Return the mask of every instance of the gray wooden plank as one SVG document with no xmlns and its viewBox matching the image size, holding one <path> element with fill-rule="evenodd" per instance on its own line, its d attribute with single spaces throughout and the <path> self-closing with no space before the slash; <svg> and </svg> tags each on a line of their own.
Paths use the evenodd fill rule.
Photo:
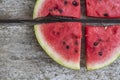
<svg viewBox="0 0 120 80">
<path fill-rule="evenodd" d="M 115 61 L 113 64 L 108 67 L 101 69 L 93 71 L 87 71 L 85 67 L 85 63 L 82 59 L 81 70 L 78 70 L 78 71 L 65 68 L 56 63 L 47 55 L 46 54 L 39 45 L 35 37 L 33 27 L 32 25 L 18 24 L 0 24 L 0 80 L 119 80 L 120 78 L 120 60 Z M 33 8 L 36 0 L 0 0 L 0 18 L 10 19 L 11 18 L 27 18 L 31 19 L 32 17 Z M 82 53 L 83 57 L 81 58 L 85 58 L 83 54 L 85 54 L 84 49 L 84 45 L 82 48 Z M 84 2 L 85 1 L 81 2 L 84 3 Z M 83 12 L 84 14 L 84 9 Z"/>
</svg>

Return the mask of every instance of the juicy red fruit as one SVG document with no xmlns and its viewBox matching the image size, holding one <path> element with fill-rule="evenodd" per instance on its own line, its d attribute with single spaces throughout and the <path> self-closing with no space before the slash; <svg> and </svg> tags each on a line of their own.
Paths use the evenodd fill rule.
<svg viewBox="0 0 120 80">
<path fill-rule="evenodd" d="M 53 23 L 55 24 L 43 24 L 41 29 L 44 36 L 48 44 L 52 46 L 51 47 L 55 49 L 59 55 L 60 55 L 65 59 L 68 61 L 72 61 L 77 62 L 80 60 L 80 47 L 82 34 L 81 31 L 81 24 L 79 23 L 60 23 L 58 26 L 58 23 Z M 74 26 L 75 25 L 77 26 Z"/>
<path fill-rule="evenodd" d="M 87 26 L 86 29 L 86 49 L 87 59 L 86 57 L 87 61 L 87 65 L 91 65 L 95 66 L 93 65 L 103 64 L 106 60 L 106 62 L 114 56 L 118 54 L 120 54 L 120 50 L 119 52 L 116 50 L 120 48 L 120 26 L 110 26 L 106 27 L 98 26 Z"/>
<path fill-rule="evenodd" d="M 50 57 L 57 62 L 62 65 L 69 68 L 74 69 L 80 69 L 80 54 L 81 48 L 80 50 L 81 44 L 81 35 L 82 37 L 81 25 L 80 23 L 72 22 L 64 22 L 62 23 L 58 22 L 56 23 L 42 24 L 35 26 L 35 28 L 36 36 L 40 44 Z M 80 10 L 80 0 L 38 0 L 37 3 L 37 5 L 35 9 L 35 17 L 33 18 L 48 16 L 64 16 L 80 18 L 81 15 Z M 39 7 L 41 8 L 36 8 Z"/>
<path fill-rule="evenodd" d="M 42 9 L 43 10 L 39 10 L 43 12 L 39 12 L 39 15 L 37 16 L 50 16 L 54 15 L 61 16 L 68 16 L 80 18 L 80 0 L 45 0 L 45 3 Z"/>
<path fill-rule="evenodd" d="M 114 18 L 120 18 L 120 0 L 86 0 L 87 12 L 87 16 L 98 17 Z"/>
</svg>

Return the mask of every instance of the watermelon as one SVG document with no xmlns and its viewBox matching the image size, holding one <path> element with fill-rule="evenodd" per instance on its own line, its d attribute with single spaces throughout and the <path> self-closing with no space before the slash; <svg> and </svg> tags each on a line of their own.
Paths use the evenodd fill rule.
<svg viewBox="0 0 120 80">
<path fill-rule="evenodd" d="M 92 70 L 101 68 L 110 64 L 118 58 L 120 54 L 120 26 L 116 26 L 116 25 L 114 26 L 108 26 L 104 27 L 100 26 L 86 26 L 85 29 L 86 29 L 85 32 L 86 36 L 85 34 L 86 38 L 86 60 L 87 68 L 88 70 Z"/>
<path fill-rule="evenodd" d="M 80 18 L 81 14 L 80 7 L 80 0 L 37 0 L 37 2 L 35 8 L 34 14 L 34 18 L 44 16 L 53 16 L 51 15 L 60 16 L 68 16 L 73 17 Z"/>
<path fill-rule="evenodd" d="M 80 69 L 80 52 L 82 32 L 81 31 L 81 24 L 76 22 L 67 22 L 59 23 L 61 22 L 57 22 L 55 23 L 51 23 L 35 25 L 35 33 L 38 41 L 41 46 L 50 57 L 57 62 L 62 65 L 69 68 L 74 69 Z M 46 16 L 56 16 L 54 15 L 61 16 L 67 16 L 80 18 L 80 1 L 78 0 L 37 0 L 37 1 L 34 12 L 34 18 L 36 18 Z"/>
<path fill-rule="evenodd" d="M 87 15 L 88 16 L 97 17 L 112 18 L 120 18 L 120 0 L 86 0 Z"/>
</svg>

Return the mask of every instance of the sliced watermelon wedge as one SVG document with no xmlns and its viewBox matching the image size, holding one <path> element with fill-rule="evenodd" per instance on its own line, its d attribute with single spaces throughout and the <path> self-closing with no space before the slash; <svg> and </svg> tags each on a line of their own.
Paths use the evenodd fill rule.
<svg viewBox="0 0 120 80">
<path fill-rule="evenodd" d="M 81 24 L 76 22 L 77 23 L 67 22 L 62 22 L 64 23 L 56 22 L 58 23 L 53 23 L 45 24 L 35 25 L 35 33 L 38 41 L 41 46 L 51 58 L 60 64 L 66 67 L 73 69 L 80 69 L 80 62 L 81 38 L 82 37 Z M 37 1 L 34 12 L 34 18 L 46 16 L 56 15 L 59 16 L 67 16 L 80 18 L 80 1 L 78 0 L 37 0 Z"/>
<path fill-rule="evenodd" d="M 56 15 L 59 16 L 69 16 L 79 18 L 81 17 L 80 4 L 80 0 L 37 0 L 34 11 L 34 18 L 40 17 L 43 16 L 41 17 L 46 16 Z"/>
<path fill-rule="evenodd" d="M 97 17 L 112 18 L 120 18 L 120 0 L 86 0 L 86 6 L 87 10 L 86 8 L 87 12 L 87 16 Z"/>
<path fill-rule="evenodd" d="M 120 54 L 120 26 L 109 26 L 105 27 L 99 26 L 86 26 L 86 31 L 85 29 L 86 35 L 86 52 L 87 58 L 86 56 L 87 68 L 88 70 L 92 70 L 101 68 L 110 64 L 118 58 Z"/>
<path fill-rule="evenodd" d="M 79 69 L 80 67 L 80 50 L 81 34 L 81 24 L 77 23 L 52 23 L 54 24 L 50 23 L 52 24 L 47 24 L 37 25 L 35 26 L 35 30 L 36 36 L 40 44 L 50 57 L 54 59 L 55 61 L 64 66 L 70 68 L 75 69 Z M 74 27 L 73 27 L 74 25 L 78 25 Z"/>
</svg>

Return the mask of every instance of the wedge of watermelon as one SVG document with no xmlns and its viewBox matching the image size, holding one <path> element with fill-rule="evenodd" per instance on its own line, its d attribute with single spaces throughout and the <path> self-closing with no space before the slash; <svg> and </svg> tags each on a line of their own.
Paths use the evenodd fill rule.
<svg viewBox="0 0 120 80">
<path fill-rule="evenodd" d="M 87 15 L 87 16 L 98 17 L 113 18 L 120 18 L 120 0 L 86 0 Z"/>
<path fill-rule="evenodd" d="M 68 22 L 61 23 L 57 22 L 59 23 L 53 23 L 45 24 L 35 25 L 35 33 L 38 41 L 42 47 L 51 58 L 60 64 L 66 67 L 73 69 L 80 69 L 80 52 L 82 32 L 81 31 L 81 25 L 80 23 L 76 23 Z M 37 0 L 37 1 L 34 12 L 34 18 L 46 16 L 55 16 L 53 15 L 62 16 L 67 16 L 80 18 L 80 1 L 78 0 Z"/>
<path fill-rule="evenodd" d="M 88 70 L 92 70 L 101 68 L 110 64 L 119 57 L 120 53 L 120 26 L 110 26 L 106 27 L 98 26 L 86 26 L 86 49 L 87 59 L 86 57 L 87 61 L 86 59 L 87 63 L 87 68 Z"/>
<path fill-rule="evenodd" d="M 35 8 L 34 14 L 34 18 L 39 17 L 55 15 L 60 16 L 68 16 L 80 18 L 81 14 L 80 7 L 80 0 L 37 0 L 37 2 Z"/>
</svg>

